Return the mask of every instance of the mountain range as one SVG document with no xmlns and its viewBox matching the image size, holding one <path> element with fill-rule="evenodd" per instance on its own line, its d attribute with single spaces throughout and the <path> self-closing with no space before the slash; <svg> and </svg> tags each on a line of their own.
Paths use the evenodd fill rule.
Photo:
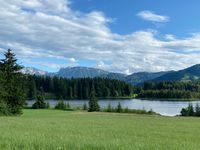
<svg viewBox="0 0 200 150">
<path fill-rule="evenodd" d="M 140 85 L 144 83 L 146 81 L 186 81 L 199 80 L 200 78 L 200 64 L 198 64 L 191 67 L 181 70 L 177 71 L 173 71 L 153 72 L 142 72 L 134 73 L 130 75 L 123 74 L 110 72 L 99 69 L 86 67 L 71 67 L 61 68 L 58 72 L 52 73 L 51 73 L 34 68 L 28 67 L 22 69 L 22 73 L 26 74 L 30 74 L 33 75 L 33 74 L 37 75 L 56 76 L 66 78 L 83 78 L 90 77 L 88 78 L 100 77 L 104 78 L 115 79 L 124 81 L 133 85 Z"/>
</svg>

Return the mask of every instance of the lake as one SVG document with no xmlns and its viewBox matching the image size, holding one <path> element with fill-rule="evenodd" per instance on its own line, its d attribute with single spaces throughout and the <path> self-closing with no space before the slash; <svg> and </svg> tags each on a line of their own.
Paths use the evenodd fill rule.
<svg viewBox="0 0 200 150">
<path fill-rule="evenodd" d="M 197 103 L 200 105 L 200 101 L 194 101 L 190 102 L 182 101 L 159 101 L 147 100 L 133 99 L 121 100 L 123 99 L 111 100 L 107 99 L 105 100 L 99 100 L 99 105 L 102 107 L 107 107 L 109 103 L 113 106 L 111 107 L 116 107 L 118 104 L 120 102 L 123 108 L 127 107 L 131 109 L 143 109 L 148 110 L 153 109 L 153 111 L 165 116 L 172 116 L 179 115 L 182 108 L 187 107 L 189 103 L 193 104 L 194 107 Z M 82 107 L 84 103 L 88 103 L 88 101 L 84 100 L 67 100 L 66 103 L 69 102 L 71 106 L 75 106 Z M 59 101 L 53 100 L 48 100 L 48 103 L 49 101 L 51 107 L 54 107 L 57 103 Z M 35 101 L 28 101 L 28 106 L 31 106 L 34 102 Z"/>
</svg>

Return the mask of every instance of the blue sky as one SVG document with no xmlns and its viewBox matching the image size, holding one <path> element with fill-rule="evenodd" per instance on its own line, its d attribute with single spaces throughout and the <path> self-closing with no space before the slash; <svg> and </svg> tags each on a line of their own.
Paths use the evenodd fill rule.
<svg viewBox="0 0 200 150">
<path fill-rule="evenodd" d="M 196 32 L 200 32 L 200 20 L 198 19 L 200 16 L 200 11 L 199 9 L 200 1 L 198 0 L 185 1 L 181 0 L 169 0 L 165 1 L 155 0 L 151 1 L 147 0 L 109 0 L 76 0 L 72 2 L 72 8 L 86 13 L 97 10 L 105 13 L 109 17 L 116 19 L 110 26 L 111 30 L 116 33 L 123 34 L 128 34 L 134 31 L 141 30 L 147 28 L 151 28 L 153 29 L 157 27 L 153 24 L 148 22 L 136 16 L 137 13 L 144 10 L 148 10 L 157 13 L 155 14 L 165 15 L 170 17 L 170 21 L 164 24 L 159 27 L 159 31 L 163 34 L 173 33 L 174 34 L 181 37 L 187 37 L 189 33 Z"/>
<path fill-rule="evenodd" d="M 61 67 L 83 66 L 100 68 L 109 71 L 129 74 L 134 72 L 145 71 L 149 71 L 153 72 L 158 71 L 175 70 L 182 69 L 200 63 L 200 12 L 199 8 L 200 4 L 199 0 L 184 1 L 182 0 L 169 0 L 165 1 L 155 0 L 151 1 L 147 0 L 41 0 L 21 1 L 17 0 L 7 1 L 2 0 L 0 8 L 0 50 L 2 54 L 7 48 L 13 49 L 19 59 L 20 64 L 33 67 L 52 72 L 57 71 Z"/>
</svg>

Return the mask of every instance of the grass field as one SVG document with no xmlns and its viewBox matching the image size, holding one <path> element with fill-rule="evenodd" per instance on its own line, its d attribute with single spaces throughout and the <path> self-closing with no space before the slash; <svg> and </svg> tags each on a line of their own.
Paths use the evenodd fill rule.
<svg viewBox="0 0 200 150">
<path fill-rule="evenodd" d="M 0 150 L 24 150 L 33 150 L 31 149 L 41 150 L 45 149 L 50 150 L 62 149 L 71 150 L 77 150 L 81 149 L 86 150 L 153 150 L 200 150 L 200 118 L 180 118 L 160 117 L 143 115 L 123 114 L 90 113 L 84 112 L 71 112 L 55 110 L 24 110 L 24 115 L 20 117 L 0 117 Z"/>
</svg>

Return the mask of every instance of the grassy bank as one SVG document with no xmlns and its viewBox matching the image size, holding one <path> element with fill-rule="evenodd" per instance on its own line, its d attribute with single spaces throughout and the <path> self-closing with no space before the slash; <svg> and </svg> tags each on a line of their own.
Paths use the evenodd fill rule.
<svg viewBox="0 0 200 150">
<path fill-rule="evenodd" d="M 106 150 L 126 150 L 130 149 L 139 150 L 154 150 L 158 149 L 167 150 L 179 149 L 184 150 L 195 150 L 199 149 L 200 145 L 199 141 L 200 137 L 200 123 L 198 118 L 168 117 L 160 117 L 144 115 L 105 113 L 97 113 L 77 112 L 79 111 L 72 112 L 53 110 L 24 110 L 24 115 L 20 117 L 0 117 L 0 149 L 6 149 L 10 150 L 17 149 L 17 150 L 46 149 L 50 150 L 63 149 L 77 150 L 79 149 L 88 150 L 92 149 L 99 150 L 105 149 Z"/>
</svg>

